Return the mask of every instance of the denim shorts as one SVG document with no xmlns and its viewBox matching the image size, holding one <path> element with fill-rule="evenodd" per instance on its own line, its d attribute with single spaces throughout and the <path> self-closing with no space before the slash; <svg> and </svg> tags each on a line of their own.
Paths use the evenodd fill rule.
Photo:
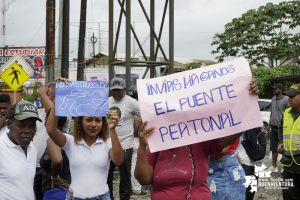
<svg viewBox="0 0 300 200">
<path fill-rule="evenodd" d="M 67 194 L 65 200 L 111 200 L 110 195 L 110 194 L 108 191 L 107 193 L 94 197 L 90 197 L 82 199 L 83 198 L 78 198 L 73 196 L 68 193 Z"/>
<path fill-rule="evenodd" d="M 229 154 L 218 160 L 210 160 L 209 165 L 208 184 L 210 188 L 212 196 L 211 199 L 214 200 L 220 200 L 237 199 L 235 200 L 245 199 L 246 186 L 242 185 L 246 182 L 245 173 L 242 167 L 239 163 L 236 157 L 236 153 L 233 154 Z"/>
<path fill-rule="evenodd" d="M 278 135 L 278 127 L 276 126 L 271 126 L 270 139 L 270 151 L 275 152 L 277 152 L 278 142 L 279 142 Z"/>
</svg>

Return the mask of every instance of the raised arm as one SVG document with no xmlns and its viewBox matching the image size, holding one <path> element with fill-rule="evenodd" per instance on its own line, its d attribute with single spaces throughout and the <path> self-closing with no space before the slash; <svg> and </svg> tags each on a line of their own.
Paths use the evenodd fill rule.
<svg viewBox="0 0 300 200">
<path fill-rule="evenodd" d="M 153 167 L 149 165 L 146 152 L 146 148 L 148 145 L 147 139 L 154 131 L 154 127 L 152 127 L 148 129 L 145 130 L 144 128 L 147 123 L 147 121 L 141 125 L 138 135 L 139 133 L 139 145 L 137 153 L 137 160 L 134 173 L 135 177 L 139 182 L 142 185 L 148 185 L 152 183 L 153 171 Z"/>
<path fill-rule="evenodd" d="M 52 174 L 51 176 L 52 181 L 51 187 L 52 191 L 55 185 L 56 186 L 64 190 L 67 190 L 63 187 L 69 187 L 69 185 L 67 181 L 63 179 L 60 178 L 59 175 L 62 169 L 63 165 L 63 161 L 62 152 L 61 148 L 56 145 L 52 140 L 51 138 L 48 138 L 47 143 L 47 152 L 52 162 L 51 163 Z"/>
<path fill-rule="evenodd" d="M 109 120 L 108 120 L 110 135 L 111 137 L 112 147 L 109 151 L 109 154 L 112 160 L 116 165 L 120 165 L 122 164 L 124 160 L 124 156 L 122 147 L 120 143 L 116 133 L 115 128 L 119 121 L 119 119 L 118 115 L 114 112 L 109 110 L 107 113 L 109 116 Z"/>
<path fill-rule="evenodd" d="M 51 101 L 47 95 L 48 87 L 49 86 L 40 86 L 38 89 L 38 90 L 37 94 L 41 97 L 41 101 L 43 106 L 44 107 L 46 112 L 48 112 L 49 109 L 53 106 L 53 102 Z"/>
<path fill-rule="evenodd" d="M 46 129 L 49 136 L 57 146 L 61 147 L 65 146 L 66 140 L 66 136 L 60 131 L 56 128 L 57 126 L 58 121 L 58 117 L 56 116 L 55 115 L 55 106 L 54 104 L 50 112 L 47 122 Z"/>
</svg>

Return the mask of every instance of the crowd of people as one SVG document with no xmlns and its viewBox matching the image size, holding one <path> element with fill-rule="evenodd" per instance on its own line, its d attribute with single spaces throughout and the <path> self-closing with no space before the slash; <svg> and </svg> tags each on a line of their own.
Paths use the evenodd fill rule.
<svg viewBox="0 0 300 200">
<path fill-rule="evenodd" d="M 40 104 L 34 104 L 22 100 L 12 105 L 9 95 L 0 93 L 0 200 L 20 199 L 31 200 L 78 200 L 115 199 L 113 195 L 113 182 L 114 170 L 118 169 L 120 176 L 119 196 L 121 200 L 129 200 L 132 195 L 149 196 L 152 200 L 179 199 L 197 200 L 241 199 L 250 200 L 254 198 L 254 193 L 244 186 L 246 175 L 254 175 L 255 161 L 263 158 L 266 151 L 260 132 L 260 127 L 232 135 L 212 140 L 151 153 L 148 146 L 148 137 L 155 131 L 155 124 L 147 128 L 147 118 L 142 120 L 138 100 L 138 94 L 136 86 L 131 87 L 127 96 L 124 79 L 120 78 L 113 78 L 110 83 L 109 109 L 106 116 L 73 116 L 74 124 L 74 129 L 71 134 L 70 128 L 72 117 L 58 117 L 55 113 L 55 83 L 50 83 L 45 86 L 41 86 L 38 90 Z M 282 84 L 274 84 L 273 89 L 274 96 L 272 103 L 270 122 L 270 150 L 272 154 L 272 166 L 268 169 L 272 172 L 278 172 L 277 163 L 278 153 L 282 154 L 281 163 L 283 167 L 282 175 L 284 179 L 292 179 L 295 185 L 282 191 L 284 199 L 300 199 L 300 84 L 294 84 L 286 92 Z M 258 95 L 259 91 L 256 81 L 252 78 L 248 90 L 253 95 Z M 141 186 L 152 185 L 150 194 L 144 193 Z M 69 84 L 70 80 L 60 77 L 54 81 Z M 261 149 L 255 149 L 258 144 Z"/>
</svg>

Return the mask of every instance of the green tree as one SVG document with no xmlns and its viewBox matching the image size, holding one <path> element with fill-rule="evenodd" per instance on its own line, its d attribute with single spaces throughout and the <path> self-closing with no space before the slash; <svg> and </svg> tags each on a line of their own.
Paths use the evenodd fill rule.
<svg viewBox="0 0 300 200">
<path fill-rule="evenodd" d="M 185 69 L 187 70 L 199 68 L 204 65 L 204 64 L 198 61 L 194 62 L 192 62 L 185 64 Z"/>
<path fill-rule="evenodd" d="M 293 75 L 300 74 L 300 67 L 295 65 L 287 65 L 285 66 L 272 68 L 258 67 L 257 68 L 251 67 L 252 77 L 256 78 L 260 92 L 260 97 L 271 98 L 273 95 L 271 87 L 273 84 L 274 78 L 279 77 L 290 75 Z M 290 87 L 293 83 L 289 82 L 284 82 L 283 84 L 285 85 L 286 89 Z"/>
<path fill-rule="evenodd" d="M 214 39 L 211 45 L 217 45 L 216 50 L 212 51 L 212 54 L 221 54 L 215 58 L 220 62 L 224 61 L 224 58 L 230 56 L 243 56 L 249 61 L 250 65 L 261 66 L 277 67 L 285 65 L 287 60 L 291 58 L 299 58 L 300 50 L 300 33 L 293 34 L 291 31 L 300 25 L 300 1 L 281 2 L 277 5 L 269 3 L 256 9 L 250 10 L 245 13 L 239 18 L 235 18 L 229 23 L 225 24 L 225 32 L 220 34 L 215 34 Z M 300 64 L 299 59 L 290 64 Z M 281 64 L 279 64 L 278 60 L 282 60 Z"/>
</svg>

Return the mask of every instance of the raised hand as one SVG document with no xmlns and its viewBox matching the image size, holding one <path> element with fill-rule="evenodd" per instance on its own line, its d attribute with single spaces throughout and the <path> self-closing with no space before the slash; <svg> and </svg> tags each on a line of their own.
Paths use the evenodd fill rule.
<svg viewBox="0 0 300 200">
<path fill-rule="evenodd" d="M 119 122 L 119 116 L 114 112 L 110 110 L 109 109 L 107 113 L 109 116 L 108 123 L 110 131 L 112 129 L 116 129 L 115 128 Z"/>
<path fill-rule="evenodd" d="M 145 126 L 146 126 L 148 122 L 146 120 L 141 126 L 138 133 L 140 145 L 141 146 L 146 148 L 148 145 L 148 137 L 154 132 L 154 128 L 156 127 L 151 127 L 145 130 Z"/>
<path fill-rule="evenodd" d="M 65 82 L 65 84 L 67 84 L 71 82 L 70 80 L 66 78 L 59 77 L 55 79 L 55 82 Z"/>
</svg>

